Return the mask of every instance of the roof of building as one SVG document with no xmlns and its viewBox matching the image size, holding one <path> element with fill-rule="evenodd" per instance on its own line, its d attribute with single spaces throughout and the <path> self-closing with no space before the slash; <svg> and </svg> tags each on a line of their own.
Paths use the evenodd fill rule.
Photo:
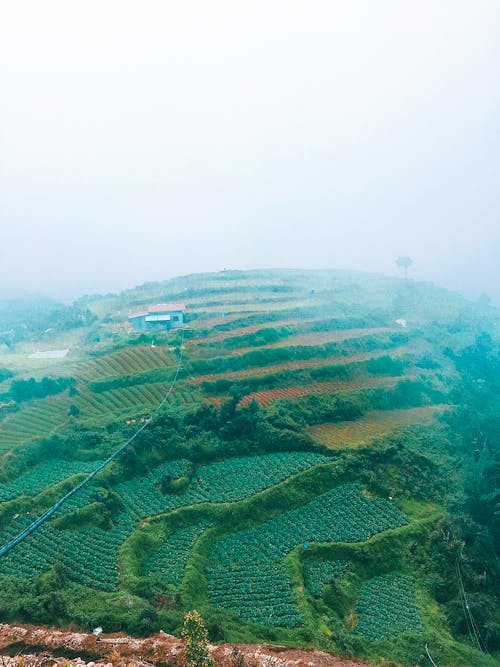
<svg viewBox="0 0 500 667">
<path fill-rule="evenodd" d="M 153 313 L 162 312 L 183 311 L 187 309 L 184 303 L 176 303 L 172 302 L 172 303 L 159 304 L 153 305 L 149 305 L 147 308 L 148 312 L 155 312 Z"/>
<path fill-rule="evenodd" d="M 158 314 L 176 312 L 185 311 L 186 307 L 184 303 L 167 303 L 163 304 L 148 305 L 146 310 L 140 312 L 134 313 L 129 316 L 129 319 L 147 316 L 153 314 Z"/>
</svg>

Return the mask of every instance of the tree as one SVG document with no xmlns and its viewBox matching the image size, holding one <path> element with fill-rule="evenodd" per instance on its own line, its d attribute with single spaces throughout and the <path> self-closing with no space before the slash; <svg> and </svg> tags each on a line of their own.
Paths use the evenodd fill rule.
<svg viewBox="0 0 500 667">
<path fill-rule="evenodd" d="M 186 663 L 187 667 L 213 667 L 213 664 L 209 657 L 208 642 L 208 634 L 200 615 L 196 610 L 185 614 L 182 636 L 185 641 L 185 645 Z"/>
<path fill-rule="evenodd" d="M 412 264 L 413 263 L 411 258 L 406 256 L 402 257 L 403 256 L 399 256 L 396 261 L 396 265 L 400 267 L 403 267 L 404 271 L 404 278 L 406 281 L 407 277 L 407 270 Z"/>
</svg>

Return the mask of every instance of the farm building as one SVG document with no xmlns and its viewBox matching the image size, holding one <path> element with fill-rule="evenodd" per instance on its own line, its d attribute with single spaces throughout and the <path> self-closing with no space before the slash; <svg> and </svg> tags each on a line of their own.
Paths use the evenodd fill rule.
<svg viewBox="0 0 500 667">
<path fill-rule="evenodd" d="M 184 312 L 186 309 L 185 304 L 179 303 L 169 303 L 165 304 L 148 305 L 146 310 L 132 314 L 128 318 L 134 331 L 166 330 L 182 327 L 184 321 Z"/>
</svg>

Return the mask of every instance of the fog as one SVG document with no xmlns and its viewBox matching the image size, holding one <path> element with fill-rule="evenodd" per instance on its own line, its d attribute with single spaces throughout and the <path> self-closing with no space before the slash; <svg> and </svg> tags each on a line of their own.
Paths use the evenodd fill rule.
<svg viewBox="0 0 500 667">
<path fill-rule="evenodd" d="M 0 211 L 2 230 L 0 249 L 0 295 L 31 290 L 66 299 L 93 292 L 108 292 L 192 272 L 261 267 L 348 268 L 398 274 L 395 258 L 408 254 L 413 260 L 410 277 L 432 281 L 476 298 L 482 291 L 500 299 L 497 271 L 500 257 L 499 188 L 500 122 L 500 5 L 496 0 L 395 2 L 354 1 L 150 2 L 20 2 L 4 4 L 0 29 Z"/>
</svg>

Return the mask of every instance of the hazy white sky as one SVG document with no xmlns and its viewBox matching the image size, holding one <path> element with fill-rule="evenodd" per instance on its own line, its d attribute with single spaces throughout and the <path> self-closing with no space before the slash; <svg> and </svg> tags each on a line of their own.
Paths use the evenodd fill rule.
<svg viewBox="0 0 500 667">
<path fill-rule="evenodd" d="M 199 271 L 262 267 L 352 268 L 396 273 L 394 259 L 401 254 L 414 259 L 413 276 L 476 295 L 482 291 L 500 295 L 498 268 L 500 261 L 500 4 L 498 0 L 338 1 L 121 1 L 17 1 L 4 3 L 0 25 L 0 293 L 16 289 L 36 290 L 62 297 L 121 289 L 146 281 Z"/>
</svg>

